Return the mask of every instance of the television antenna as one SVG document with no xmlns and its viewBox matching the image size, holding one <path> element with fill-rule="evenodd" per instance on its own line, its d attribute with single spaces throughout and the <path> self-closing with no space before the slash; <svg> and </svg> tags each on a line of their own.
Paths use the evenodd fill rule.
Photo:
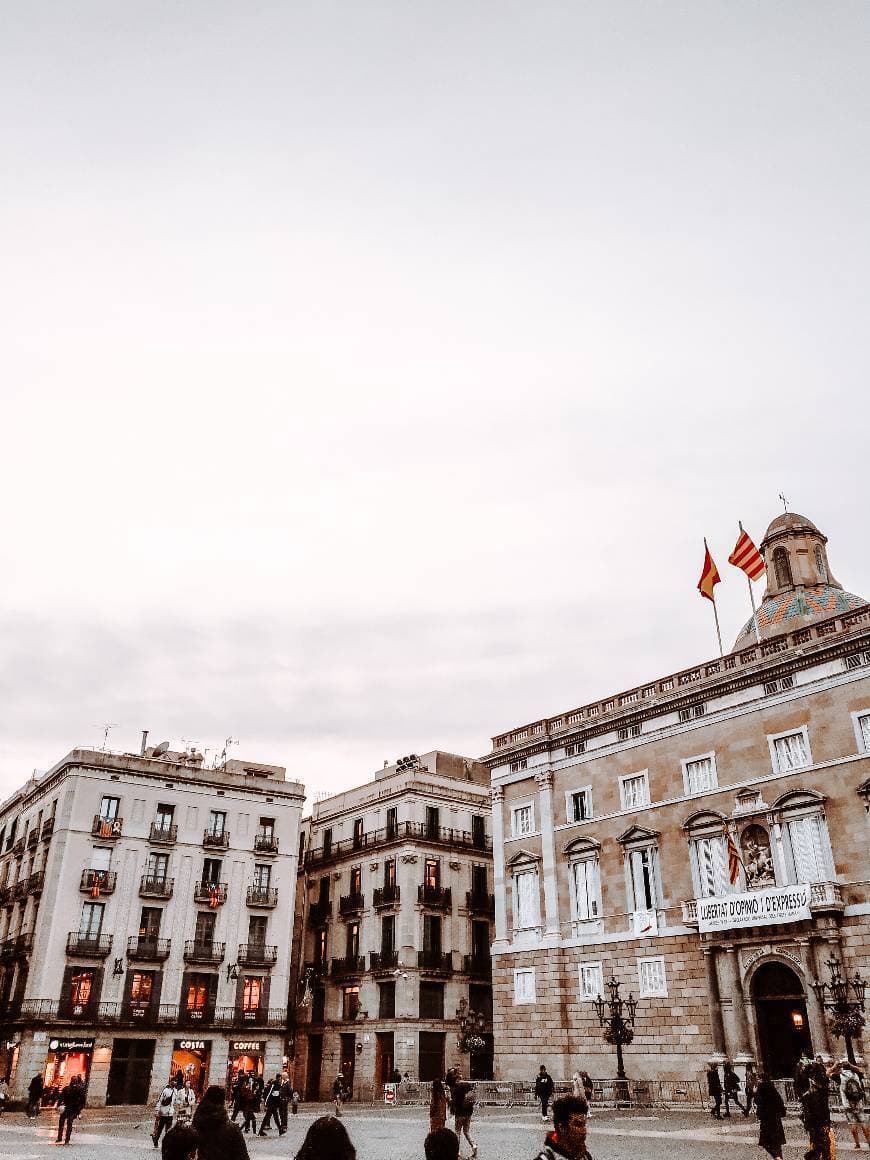
<svg viewBox="0 0 870 1160">
<path fill-rule="evenodd" d="M 105 723 L 101 726 L 95 725 L 94 728 L 103 728 L 103 740 L 101 749 L 104 753 L 107 749 L 107 746 L 109 734 L 112 729 L 120 727 L 118 723 Z"/>
</svg>

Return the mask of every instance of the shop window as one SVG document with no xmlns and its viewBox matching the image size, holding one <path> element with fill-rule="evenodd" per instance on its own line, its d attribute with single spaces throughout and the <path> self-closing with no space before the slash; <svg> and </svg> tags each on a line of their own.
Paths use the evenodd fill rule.
<svg viewBox="0 0 870 1160">
<path fill-rule="evenodd" d="M 359 986 L 347 986 L 342 989 L 342 1017 L 344 1021 L 355 1020 L 360 1009 L 360 991 Z"/>
<path fill-rule="evenodd" d="M 582 1000 L 595 1000 L 603 995 L 603 977 L 602 966 L 600 962 L 581 963 L 579 970 L 580 995 Z"/>
<path fill-rule="evenodd" d="M 716 788 L 718 784 L 714 753 L 710 753 L 682 761 L 684 785 L 686 794 L 692 794 Z"/>
<path fill-rule="evenodd" d="M 532 1004 L 536 1002 L 535 968 L 515 968 L 514 973 L 514 1005 Z"/>
<path fill-rule="evenodd" d="M 428 982 L 421 982 L 419 993 L 419 1019 L 444 1019 L 444 985 L 440 983 Z"/>
</svg>

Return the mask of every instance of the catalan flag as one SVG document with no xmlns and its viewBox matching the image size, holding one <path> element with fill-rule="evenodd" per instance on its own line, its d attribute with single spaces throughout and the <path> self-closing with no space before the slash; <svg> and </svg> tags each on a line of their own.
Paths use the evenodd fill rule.
<svg viewBox="0 0 870 1160">
<path fill-rule="evenodd" d="M 714 587 L 721 579 L 716 566 L 711 556 L 705 540 L 705 554 L 704 563 L 701 576 L 697 586 L 701 595 L 715 603 Z"/>
<path fill-rule="evenodd" d="M 739 538 L 733 551 L 728 558 L 728 562 L 744 571 L 750 580 L 756 580 L 765 574 L 765 566 L 763 558 L 752 540 L 741 526 Z"/>
<path fill-rule="evenodd" d="M 730 832 L 726 828 L 726 845 L 728 857 L 728 864 L 729 880 L 732 885 L 737 885 L 739 878 L 739 873 L 742 863 L 736 846 Z"/>
</svg>

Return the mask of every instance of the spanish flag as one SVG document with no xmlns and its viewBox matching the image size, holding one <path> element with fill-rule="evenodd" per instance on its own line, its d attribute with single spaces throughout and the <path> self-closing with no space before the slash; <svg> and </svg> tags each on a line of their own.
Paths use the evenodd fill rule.
<svg viewBox="0 0 870 1160">
<path fill-rule="evenodd" d="M 705 539 L 704 543 L 705 547 L 705 558 L 701 576 L 697 586 L 701 595 L 715 603 L 714 591 L 714 587 L 721 579 L 716 566 L 711 556 Z"/>
</svg>

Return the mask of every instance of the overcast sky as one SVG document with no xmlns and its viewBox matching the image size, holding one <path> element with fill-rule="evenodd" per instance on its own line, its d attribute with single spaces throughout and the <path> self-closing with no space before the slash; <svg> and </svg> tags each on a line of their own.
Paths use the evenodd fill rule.
<svg viewBox="0 0 870 1160">
<path fill-rule="evenodd" d="M 688 666 L 717 652 L 710 606 L 696 592 L 706 534 L 725 580 L 717 590 L 727 646 L 749 614 L 745 580 L 725 563 L 741 519 L 758 542 L 784 494 L 828 534 L 831 567 L 846 588 L 870 596 L 866 479 L 870 350 L 870 8 L 865 2 L 579 2 L 203 2 L 7 3 L 0 42 L 0 373 L 4 528 L 0 552 L 0 793 L 117 723 L 111 747 L 137 748 L 139 732 L 216 751 L 230 734 L 244 756 L 283 764 L 315 792 L 365 780 L 385 759 L 438 747 L 479 756 L 494 733 Z"/>
</svg>

